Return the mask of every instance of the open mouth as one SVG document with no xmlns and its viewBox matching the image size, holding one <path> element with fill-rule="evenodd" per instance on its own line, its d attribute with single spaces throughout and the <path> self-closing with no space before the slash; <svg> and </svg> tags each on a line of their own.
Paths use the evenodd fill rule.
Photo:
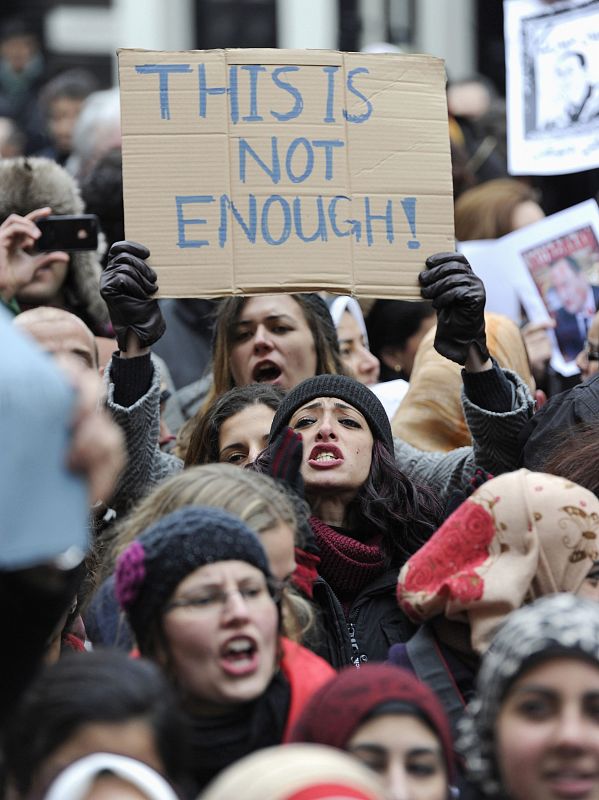
<svg viewBox="0 0 599 800">
<path fill-rule="evenodd" d="M 337 446 L 330 444 L 319 444 L 314 447 L 310 453 L 308 461 L 309 465 L 317 469 L 325 469 L 338 466 L 342 463 L 344 459 L 341 451 Z"/>
<path fill-rule="evenodd" d="M 277 365 L 270 361 L 264 361 L 257 364 L 252 371 L 252 377 L 254 382 L 259 383 L 267 383 L 276 381 L 281 375 L 281 370 Z"/>
<path fill-rule="evenodd" d="M 599 775 L 596 773 L 568 770 L 564 770 L 550 773 L 545 776 L 553 791 L 557 796 L 567 798 L 576 798 L 585 796 L 596 788 L 599 780 Z"/>
<path fill-rule="evenodd" d="M 314 459 L 316 462 L 321 463 L 326 461 L 330 461 L 337 460 L 334 454 L 329 452 L 322 452 Z"/>
<path fill-rule="evenodd" d="M 255 671 L 258 663 L 258 652 L 256 642 L 252 639 L 248 637 L 236 637 L 226 642 L 221 649 L 220 654 L 221 665 L 226 672 L 231 675 L 236 676 L 244 675 Z"/>
</svg>

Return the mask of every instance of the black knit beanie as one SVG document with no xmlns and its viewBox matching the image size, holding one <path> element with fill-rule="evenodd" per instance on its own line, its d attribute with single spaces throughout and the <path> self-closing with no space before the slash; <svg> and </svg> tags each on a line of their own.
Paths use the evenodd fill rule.
<svg viewBox="0 0 599 800">
<path fill-rule="evenodd" d="M 334 397 L 343 400 L 355 408 L 365 417 L 374 438 L 382 442 L 390 454 L 394 454 L 393 439 L 390 422 L 383 406 L 374 393 L 364 385 L 352 378 L 340 375 L 321 375 L 305 380 L 292 389 L 286 396 L 276 412 L 271 428 L 269 442 L 273 441 L 281 430 L 288 424 L 295 411 L 317 397 Z"/>
<path fill-rule="evenodd" d="M 115 594 L 121 606 L 125 611 L 141 652 L 146 652 L 147 638 L 153 627 L 152 623 L 158 618 L 179 583 L 197 568 L 217 561 L 236 560 L 247 562 L 261 571 L 267 578 L 271 578 L 266 555 L 258 538 L 240 519 L 219 508 L 192 506 L 175 511 L 161 518 L 134 540 L 118 558 L 115 571 Z"/>
</svg>

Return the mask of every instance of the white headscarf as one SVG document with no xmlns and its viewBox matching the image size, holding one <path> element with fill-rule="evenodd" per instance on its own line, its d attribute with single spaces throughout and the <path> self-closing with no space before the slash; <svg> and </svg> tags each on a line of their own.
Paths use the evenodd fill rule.
<svg viewBox="0 0 599 800">
<path fill-rule="evenodd" d="M 177 796 L 166 780 L 146 764 L 121 755 L 105 753 L 96 753 L 80 759 L 63 770 L 53 782 L 43 800 L 81 800 L 86 796 L 101 773 L 107 772 L 131 784 L 144 794 L 150 800 L 178 800 Z"/>
<path fill-rule="evenodd" d="M 346 310 L 348 311 L 357 322 L 364 340 L 366 347 L 369 347 L 368 338 L 364 317 L 360 306 L 357 300 L 349 296 L 338 296 L 330 303 L 329 310 L 335 326 L 337 329 Z"/>
</svg>

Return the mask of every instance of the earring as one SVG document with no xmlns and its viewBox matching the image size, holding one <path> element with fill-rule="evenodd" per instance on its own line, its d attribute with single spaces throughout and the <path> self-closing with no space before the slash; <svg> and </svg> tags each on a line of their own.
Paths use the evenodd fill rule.
<svg viewBox="0 0 599 800">
<path fill-rule="evenodd" d="M 393 368 L 396 373 L 400 373 L 402 370 L 402 366 L 400 363 L 396 363 Z"/>
</svg>

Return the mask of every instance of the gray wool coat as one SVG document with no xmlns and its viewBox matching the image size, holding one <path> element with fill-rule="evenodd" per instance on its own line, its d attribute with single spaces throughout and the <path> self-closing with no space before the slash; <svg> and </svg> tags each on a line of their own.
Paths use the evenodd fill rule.
<svg viewBox="0 0 599 800">
<path fill-rule="evenodd" d="M 398 438 L 394 439 L 396 461 L 404 473 L 413 480 L 433 490 L 443 505 L 456 490 L 463 487 L 470 479 L 475 468 L 480 467 L 495 476 L 517 468 L 520 451 L 518 437 L 520 431 L 534 412 L 534 401 L 525 383 L 512 371 L 502 370 L 513 386 L 511 410 L 504 412 L 493 412 L 475 406 L 462 391 L 462 402 L 466 421 L 471 432 L 473 445 L 448 452 L 424 452 Z M 149 391 L 129 408 L 114 404 L 114 389 L 109 364 L 104 374 L 107 385 L 107 405 L 113 417 L 125 433 L 129 461 L 110 504 L 119 515 L 123 514 L 160 481 L 182 470 L 183 462 L 178 458 L 160 450 L 158 445 L 160 413 L 160 380 L 156 368 Z"/>
</svg>

